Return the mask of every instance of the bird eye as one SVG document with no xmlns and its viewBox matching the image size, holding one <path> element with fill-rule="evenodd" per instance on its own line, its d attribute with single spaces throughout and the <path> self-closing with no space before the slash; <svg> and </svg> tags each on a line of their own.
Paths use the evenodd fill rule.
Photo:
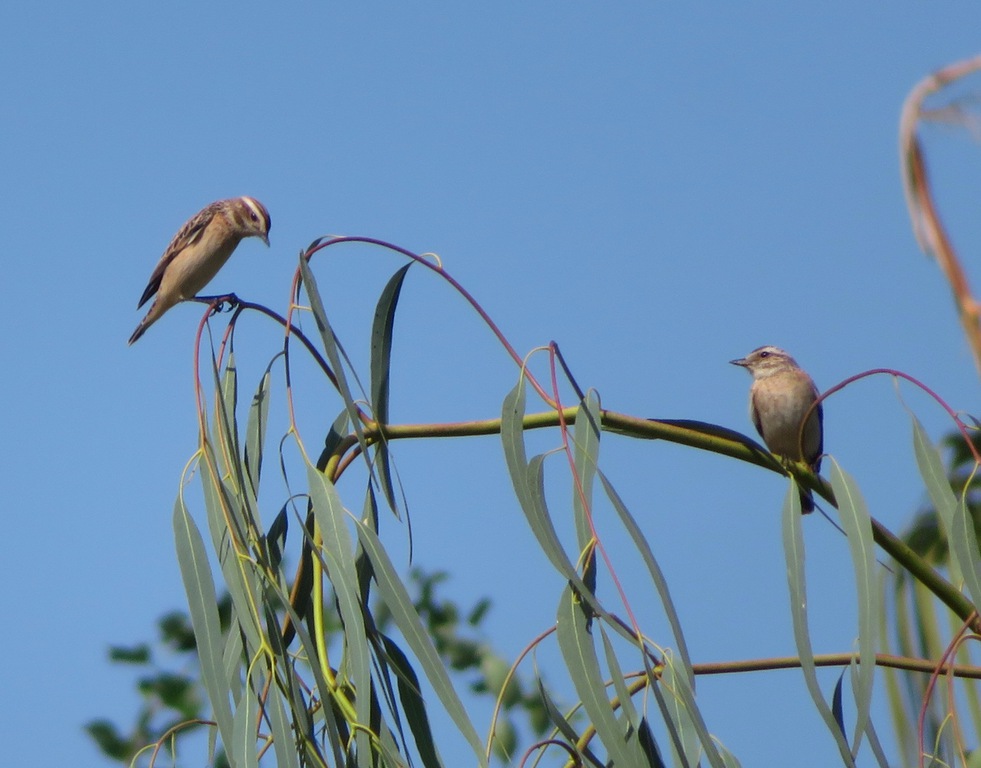
<svg viewBox="0 0 981 768">
<path fill-rule="evenodd" d="M 257 214 L 253 211 L 250 211 L 251 218 L 253 222 L 258 222 L 258 218 Z"/>
<path fill-rule="evenodd" d="M 760 359 L 769 357 L 771 353 L 768 351 L 761 351 L 759 357 L 762 358 Z"/>
</svg>

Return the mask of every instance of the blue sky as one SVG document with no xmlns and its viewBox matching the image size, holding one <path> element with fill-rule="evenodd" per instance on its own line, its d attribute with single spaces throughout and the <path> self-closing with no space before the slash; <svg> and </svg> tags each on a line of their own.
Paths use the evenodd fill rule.
<svg viewBox="0 0 981 768">
<path fill-rule="evenodd" d="M 8 545 L 2 563 L 6 697 L 0 708 L 5 759 L 11 764 L 101 764 L 81 724 L 104 714 L 128 722 L 134 702 L 129 674 L 104 662 L 106 645 L 147 640 L 160 613 L 184 604 L 171 533 L 171 511 L 183 467 L 197 445 L 190 363 L 199 307 L 176 307 L 131 349 L 124 343 L 141 316 L 134 306 L 159 255 L 182 221 L 213 199 L 249 193 L 270 208 L 272 249 L 248 240 L 210 287 L 283 309 L 299 250 L 328 232 L 374 236 L 440 255 L 449 271 L 474 293 L 521 352 L 556 339 L 583 385 L 598 389 L 605 407 L 638 415 L 706 420 L 751 433 L 745 409 L 749 378 L 726 362 L 766 342 L 787 348 L 824 388 L 869 367 L 896 367 L 925 380 L 956 408 L 976 412 L 977 377 L 940 274 L 913 241 L 900 185 L 896 131 L 902 99 L 916 81 L 943 64 L 978 53 L 981 7 L 971 3 L 801 4 L 535 3 L 456 4 L 116 4 L 96 3 L 9 4 L 0 10 L 0 189 L 3 193 L 4 267 L 0 443 Z M 673 588 L 697 662 L 794 654 L 778 522 L 785 485 L 772 475 L 713 455 L 607 435 L 602 449 L 605 469 L 645 528 Z M 489 637 L 510 657 L 552 621 L 562 583 L 537 550 L 510 491 L 498 440 L 401 444 L 396 451 L 413 511 L 418 564 L 454 573 L 449 593 L 464 604 L 490 592 Z M 401 423 L 495 417 L 518 373 L 470 311 L 437 281 L 420 272 L 407 281 L 396 346 L 392 419 Z M 701 681 L 700 699 L 712 730 L 746 765 L 826 766 L 838 753 L 810 704 L 799 672 L 777 672 Z M 826 403 L 826 449 L 856 477 L 876 518 L 902 530 L 924 495 L 914 468 L 908 419 L 886 378 L 855 385 Z M 855 631 L 845 542 L 817 517 L 806 522 L 816 651 L 848 651 Z M 362 361 L 368 325 L 383 279 L 401 263 L 390 254 L 359 247 L 323 259 L 316 267 L 348 348 Z M 981 236 L 976 206 L 981 154 L 962 131 L 933 126 L 925 132 L 943 212 L 967 263 L 974 262 Z M 253 387 L 277 336 L 251 319 L 238 338 L 245 387 Z M 903 395 L 936 437 L 948 427 L 938 409 L 906 388 Z M 310 408 L 309 442 L 341 407 L 328 392 L 323 413 Z M 357 508 L 361 489 L 355 482 L 341 492 Z M 51 737 L 38 745 L 40 719 Z"/>
</svg>

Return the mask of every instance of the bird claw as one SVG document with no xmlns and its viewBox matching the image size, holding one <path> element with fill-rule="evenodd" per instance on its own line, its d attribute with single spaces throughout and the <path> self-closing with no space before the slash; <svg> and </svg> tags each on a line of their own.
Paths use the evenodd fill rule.
<svg viewBox="0 0 981 768">
<path fill-rule="evenodd" d="M 240 300 L 235 293 L 212 296 L 196 296 L 194 300 L 212 305 L 212 315 L 216 315 L 220 313 L 233 310 L 240 304 Z"/>
</svg>

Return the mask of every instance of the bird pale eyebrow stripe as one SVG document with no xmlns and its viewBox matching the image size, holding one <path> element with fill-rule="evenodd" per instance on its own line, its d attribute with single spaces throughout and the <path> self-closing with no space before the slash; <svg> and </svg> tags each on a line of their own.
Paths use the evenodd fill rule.
<svg viewBox="0 0 981 768">
<path fill-rule="evenodd" d="M 244 195 L 242 199 L 249 208 L 260 218 L 264 221 L 267 231 L 269 228 L 270 222 L 268 216 L 262 207 L 254 199 Z"/>
</svg>

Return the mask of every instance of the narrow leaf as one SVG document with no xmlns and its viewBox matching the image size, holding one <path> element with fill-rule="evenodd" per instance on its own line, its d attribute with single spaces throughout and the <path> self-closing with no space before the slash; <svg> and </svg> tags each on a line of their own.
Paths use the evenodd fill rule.
<svg viewBox="0 0 981 768">
<path fill-rule="evenodd" d="M 242 633 L 235 628 L 225 632 L 225 643 L 222 655 L 222 664 L 225 680 L 229 687 L 233 701 L 240 700 L 243 685 L 242 680 L 243 649 L 242 640 Z M 237 623 L 234 616 L 234 608 L 232 608 L 232 616 L 229 627 L 235 627 Z"/>
<path fill-rule="evenodd" d="M 617 718 L 607 697 L 603 677 L 591 638 L 590 629 L 592 614 L 568 585 L 562 592 L 558 611 L 556 633 L 559 647 L 577 693 L 592 724 L 606 749 L 613 764 L 619 766 L 646 765 L 646 759 L 636 740 L 628 740 L 625 727 Z"/>
<path fill-rule="evenodd" d="M 216 392 L 214 429 L 223 449 L 224 458 L 232 460 L 238 456 L 238 438 L 237 423 L 235 419 L 237 404 L 237 366 L 235 360 L 234 353 L 230 352 L 219 386 Z"/>
<path fill-rule="evenodd" d="M 562 546 L 547 509 L 544 491 L 544 456 L 537 456 L 528 463 L 524 444 L 523 419 L 525 408 L 523 377 L 506 397 L 503 404 L 501 434 L 506 463 L 518 501 L 539 544 L 552 564 L 579 592 L 597 615 L 607 617 L 607 614 L 578 573 Z M 634 641 L 632 635 L 610 619 L 610 624 L 628 640 Z"/>
<path fill-rule="evenodd" d="M 914 449 L 919 468 L 932 502 L 941 521 L 949 545 L 951 576 L 956 582 L 962 579 L 975 605 L 981 607 L 981 558 L 977 536 L 972 517 L 966 507 L 965 500 L 957 498 L 943 469 L 941 456 L 926 434 L 920 422 L 913 418 Z"/>
<path fill-rule="evenodd" d="M 694 678 L 690 657 L 681 622 L 672 600 L 667 581 L 655 558 L 648 542 L 636 521 L 613 486 L 603 472 L 599 471 L 599 478 L 605 492 L 640 554 L 647 568 L 656 589 L 666 616 L 671 627 L 676 648 L 681 658 L 681 662 L 690 681 L 694 686 Z"/>
<path fill-rule="evenodd" d="M 723 765 L 723 760 L 694 700 L 694 675 L 680 619 L 673 604 L 667 582 L 639 526 L 606 476 L 600 470 L 598 476 L 609 499 L 635 544 L 645 563 L 657 590 L 666 616 L 672 629 L 680 661 L 670 660 L 666 668 L 674 680 L 673 688 L 676 694 L 676 702 L 666 722 L 670 729 L 678 727 L 683 734 L 679 737 L 672 731 L 672 741 L 684 740 L 684 748 L 678 747 L 686 756 L 694 754 L 692 732 L 696 735 L 710 763 L 717 767 Z M 684 674 L 682 680 L 677 679 L 679 672 Z M 655 695 L 660 695 L 655 687 Z"/>
<path fill-rule="evenodd" d="M 843 696 L 843 683 L 844 675 L 846 670 L 842 669 L 835 686 L 832 698 L 832 713 L 842 735 L 847 737 L 844 721 L 843 704 L 842 700 Z"/>
<path fill-rule="evenodd" d="M 854 767 L 855 763 L 846 740 L 838 726 L 830 708 L 824 699 L 817 677 L 813 651 L 808 628 L 806 585 L 804 566 L 804 549 L 801 525 L 801 507 L 797 486 L 792 477 L 783 509 L 783 539 L 790 597 L 790 605 L 795 641 L 806 685 L 816 708 L 833 736 L 845 765 Z"/>
<path fill-rule="evenodd" d="M 642 721 L 638 732 L 640 744 L 647 759 L 648 764 L 655 768 L 668 768 L 664 762 L 659 748 L 647 718 L 645 717 Z"/>
<path fill-rule="evenodd" d="M 258 768 L 258 758 L 256 745 L 257 735 L 255 731 L 255 727 L 258 710 L 258 703 L 251 686 L 245 686 L 245 693 L 234 715 L 234 739 L 230 744 L 226 744 L 230 764 L 236 768 Z"/>
<path fill-rule="evenodd" d="M 321 531 L 324 543 L 321 551 L 329 578 L 334 589 L 343 625 L 345 654 L 344 662 L 354 688 L 358 693 L 355 702 L 358 722 L 365 726 L 370 720 L 370 697 L 368 693 L 372 686 L 370 671 L 371 662 L 362 606 L 359 599 L 358 581 L 353 552 L 353 541 L 348 528 L 349 517 L 334 486 L 323 473 L 308 463 L 307 472 L 311 500 L 316 521 Z"/>
<path fill-rule="evenodd" d="M 477 755 L 479 764 L 485 768 L 487 764 L 481 740 L 469 718 L 451 682 L 444 666 L 421 620 L 405 587 L 399 579 L 391 562 L 375 532 L 360 521 L 356 521 L 358 535 L 365 552 L 371 561 L 380 594 L 405 640 L 416 657 L 447 713 Z"/>
<path fill-rule="evenodd" d="M 246 427 L 246 438 L 244 454 L 245 473 L 248 479 L 253 497 L 258 497 L 261 472 L 263 449 L 268 421 L 269 401 L 269 393 L 271 377 L 271 366 L 279 356 L 280 352 L 266 369 L 254 394 L 250 405 Z"/>
<path fill-rule="evenodd" d="M 175 505 L 173 524 L 178 561 L 187 597 L 192 626 L 194 631 L 201 673 L 201 678 L 210 699 L 215 720 L 224 743 L 231 743 L 234 728 L 228 688 L 222 673 L 222 656 L 223 644 L 217 607 L 217 597 L 203 541 L 180 496 Z"/>
<path fill-rule="evenodd" d="M 597 768 L 605 768 L 604 764 L 591 750 L 587 745 L 579 746 L 581 738 L 569 721 L 560 711 L 545 687 L 540 677 L 537 678 L 539 693 L 550 721 L 567 741 L 569 746 L 577 750 L 578 754 L 587 762 Z"/>
<path fill-rule="evenodd" d="M 634 731 L 639 731 L 641 724 L 641 718 L 629 694 L 624 676 L 611 641 L 602 624 L 599 624 L 600 634 L 603 643 L 604 655 L 614 689 L 625 717 Z"/>
<path fill-rule="evenodd" d="M 875 672 L 875 655 L 878 648 L 877 617 L 881 603 L 879 582 L 876 573 L 875 544 L 868 510 L 853 478 L 841 469 L 837 462 L 832 463 L 830 480 L 838 505 L 839 516 L 848 542 L 856 585 L 858 620 L 859 665 L 856 682 L 853 689 L 856 706 L 856 722 L 852 742 L 852 754 L 857 755 L 870 715 Z"/>
<path fill-rule="evenodd" d="M 241 494 L 236 496 L 213 471 L 215 459 L 209 443 L 202 447 L 203 453 L 201 478 L 206 513 L 223 578 L 234 608 L 234 617 L 246 639 L 246 652 L 251 656 L 263 646 L 262 631 L 255 608 L 258 601 L 259 585 L 253 567 L 244 567 L 240 561 L 238 548 L 246 538 L 245 530 L 254 526 L 241 504 Z"/>
<path fill-rule="evenodd" d="M 579 547 L 581 552 L 591 545 L 593 536 L 589 518 L 591 514 L 592 504 L 592 493 L 598 462 L 600 435 L 600 415 L 598 398 L 588 393 L 580 405 L 572 432 L 573 446 L 574 486 L 572 490 L 573 508 Z"/>
<path fill-rule="evenodd" d="M 408 270 L 414 262 L 410 262 L 396 272 L 386 285 L 376 307 L 371 339 L 370 388 L 372 409 L 377 422 L 384 425 L 389 421 L 391 358 L 396 308 L 404 280 Z M 376 446 L 376 458 L 378 469 L 378 477 L 387 502 L 394 512 L 398 509 L 393 486 L 387 443 L 382 439 Z"/>
<path fill-rule="evenodd" d="M 397 682 L 401 704 L 413 736 L 416 747 L 425 768 L 443 768 L 443 763 L 439 756 L 435 740 L 433 736 L 425 704 L 420 689 L 418 678 L 407 657 L 393 640 L 383 635 L 382 638 L 387 656 L 397 671 Z"/>
<path fill-rule="evenodd" d="M 277 768 L 300 768 L 299 759 L 289 720 L 286 715 L 282 699 L 278 691 L 272 691 L 265 701 L 265 711 L 269 721 L 272 736 Z M 283 677 L 292 679 L 292 670 L 287 670 Z"/>
<path fill-rule="evenodd" d="M 867 720 L 866 729 L 866 739 L 875 758 L 879 768 L 890 768 L 890 762 L 886 757 L 881 743 L 874 728 L 872 719 Z M 855 678 L 856 671 L 854 663 L 850 665 L 850 671 L 853 683 Z"/>
<path fill-rule="evenodd" d="M 306 259 L 300 256 L 300 274 L 324 347 L 325 353 L 331 368 L 334 372 L 339 390 L 363 450 L 367 455 L 367 449 L 357 407 L 341 361 L 341 356 L 347 359 L 337 339 L 327 318 L 326 311 L 313 274 Z"/>
</svg>

